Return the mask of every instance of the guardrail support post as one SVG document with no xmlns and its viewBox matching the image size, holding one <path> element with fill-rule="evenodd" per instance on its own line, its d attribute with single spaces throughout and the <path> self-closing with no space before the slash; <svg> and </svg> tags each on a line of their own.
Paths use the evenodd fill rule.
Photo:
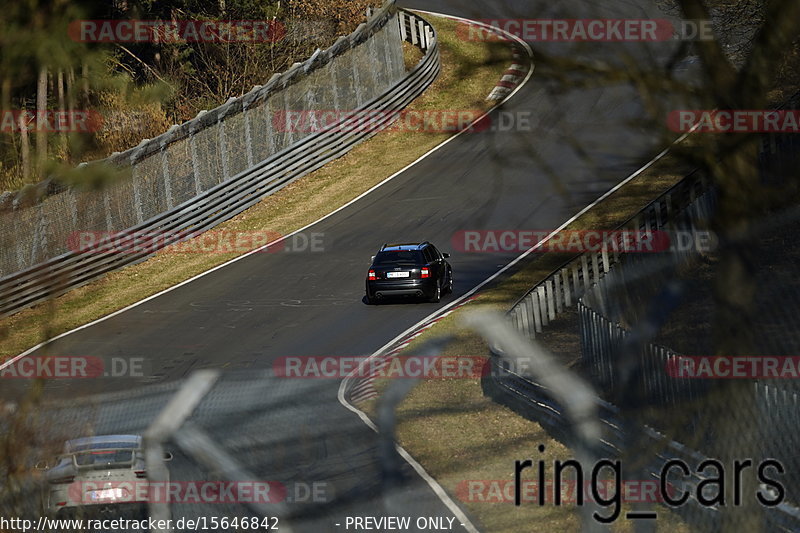
<svg viewBox="0 0 800 533">
<path fill-rule="evenodd" d="M 604 273 L 609 273 L 610 267 L 609 256 L 607 246 L 604 245 L 601 251 L 602 267 Z"/>
<path fill-rule="evenodd" d="M 538 293 L 534 291 L 530 293 L 534 320 L 534 333 L 542 333 L 542 325 L 541 310 L 540 306 Z M 531 335 L 532 339 L 536 335 Z"/>
<path fill-rule="evenodd" d="M 403 11 L 398 11 L 398 21 L 399 23 L 401 40 L 406 42 L 407 38 L 406 19 L 407 14 Z"/>
<path fill-rule="evenodd" d="M 592 254 L 592 269 L 594 276 L 594 280 L 595 282 L 599 280 L 600 278 L 598 259 L 599 254 L 595 252 L 595 253 Z"/>
<path fill-rule="evenodd" d="M 572 273 L 573 286 L 575 293 L 575 298 L 578 299 L 583 292 L 580 287 L 580 279 L 579 268 L 577 263 L 573 264 L 571 269 Z"/>
<path fill-rule="evenodd" d="M 549 324 L 547 308 L 547 301 L 545 291 L 545 286 L 541 285 L 537 288 L 539 306 L 541 315 L 542 326 L 546 326 Z"/>
<path fill-rule="evenodd" d="M 591 280 L 589 275 L 588 260 L 584 253 L 581 257 L 581 264 L 583 276 L 583 288 L 585 293 L 590 287 L 591 285 Z"/>
<path fill-rule="evenodd" d="M 553 276 L 554 284 L 555 311 L 558 314 L 562 313 L 563 309 L 562 295 L 561 284 L 561 272 L 558 272 Z"/>
<path fill-rule="evenodd" d="M 569 271 L 567 268 L 563 268 L 561 271 L 563 281 L 564 299 L 564 303 L 566 307 L 571 307 L 572 303 L 570 289 L 570 282 Z"/>
<path fill-rule="evenodd" d="M 553 280 L 547 280 L 545 284 L 545 291 L 547 302 L 548 321 L 552 321 L 556 319 L 555 301 L 555 297 L 553 284 Z"/>
<path fill-rule="evenodd" d="M 530 336 L 530 324 L 528 318 L 528 305 L 524 298 L 519 309 L 518 307 L 515 314 L 520 322 L 519 329 L 525 333 L 526 335 Z"/>
</svg>

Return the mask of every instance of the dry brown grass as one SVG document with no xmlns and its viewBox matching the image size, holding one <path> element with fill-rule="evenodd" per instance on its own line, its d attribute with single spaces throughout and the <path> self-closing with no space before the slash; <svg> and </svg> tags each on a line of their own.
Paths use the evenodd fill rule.
<svg viewBox="0 0 800 533">
<path fill-rule="evenodd" d="M 413 161 L 447 138 L 451 134 L 407 131 L 389 131 L 376 136 L 339 159 L 286 187 L 235 218 L 217 227 L 219 231 L 237 232 L 268 231 L 286 235 L 314 221 L 354 198 Z M 142 263 L 125 268 L 49 302 L 0 320 L 1 361 L 56 335 L 92 321 L 181 282 L 233 258 L 237 254 L 180 254 L 163 252 Z M 455 23 L 447 20 L 435 20 L 442 45 L 443 72 L 429 90 L 409 106 L 410 110 L 435 109 L 484 109 L 488 106 L 484 100 L 512 58 L 508 47 L 499 48 L 496 44 L 464 42 L 455 36 Z"/>
<path fill-rule="evenodd" d="M 513 480 L 514 460 L 541 458 L 548 462 L 573 458 L 572 452 L 561 443 L 551 437 L 536 423 L 524 419 L 509 409 L 496 404 L 484 396 L 479 381 L 462 379 L 444 380 L 427 380 L 414 389 L 398 410 L 398 441 L 454 496 L 459 483 L 466 480 Z M 464 313 L 478 307 L 504 312 L 523 294 L 570 258 L 562 254 L 549 253 L 531 257 L 512 274 L 502 278 L 481 292 L 476 301 L 442 319 L 412 342 L 409 349 L 436 336 L 453 335 L 457 338 L 444 352 L 444 356 L 487 355 L 488 347 L 483 339 L 459 326 Z M 608 229 L 617 227 L 659 195 L 684 177 L 690 170 L 675 157 L 668 155 L 569 225 L 568 229 Z M 516 507 L 511 503 L 461 502 L 487 531 L 503 533 L 522 531 L 575 531 L 580 528 L 575 506 L 558 506 L 529 503 Z M 661 506 L 656 530 L 680 533 L 692 530 L 676 516 Z M 620 518 L 611 530 L 623 532 L 634 531 L 632 522 Z M 360 406 L 368 413 L 374 413 L 375 401 Z M 536 447 L 545 444 L 546 452 L 540 455 Z M 376 387 L 381 391 L 388 383 L 380 381 Z"/>
</svg>

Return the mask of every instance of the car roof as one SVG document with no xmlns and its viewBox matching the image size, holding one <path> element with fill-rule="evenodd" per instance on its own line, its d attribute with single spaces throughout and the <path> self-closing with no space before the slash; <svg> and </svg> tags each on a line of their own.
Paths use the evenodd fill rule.
<svg viewBox="0 0 800 533">
<path fill-rule="evenodd" d="M 67 441 L 65 445 L 65 450 L 67 453 L 76 451 L 89 450 L 96 448 L 108 448 L 114 445 L 120 445 L 125 448 L 134 447 L 141 447 L 142 438 L 138 435 L 103 435 L 101 436 L 85 437 Z"/>
<path fill-rule="evenodd" d="M 422 250 L 426 246 L 430 245 L 427 241 L 420 243 L 410 243 L 388 244 L 383 245 L 380 251 L 403 251 Z"/>
</svg>

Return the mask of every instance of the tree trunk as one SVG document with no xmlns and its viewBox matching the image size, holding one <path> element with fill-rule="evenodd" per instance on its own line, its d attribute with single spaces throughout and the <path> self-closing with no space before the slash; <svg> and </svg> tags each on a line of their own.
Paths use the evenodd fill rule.
<svg viewBox="0 0 800 533">
<path fill-rule="evenodd" d="M 20 134 L 20 147 L 21 169 L 22 180 L 27 181 L 30 175 L 30 152 L 28 134 L 28 123 L 26 119 L 26 111 L 24 103 L 20 110 L 20 114 L 18 118 L 18 123 Z"/>
<path fill-rule="evenodd" d="M 4 77 L 2 81 L 2 87 L 0 90 L 0 105 L 2 105 L 2 110 L 6 112 L 11 110 L 11 81 L 9 77 Z"/>
<path fill-rule="evenodd" d="M 12 112 L 10 101 L 11 101 L 11 80 L 7 77 L 3 77 L 2 82 L 0 85 L 0 108 L 3 114 Z M 10 145 L 13 152 L 11 153 L 17 153 L 15 129 L 12 127 L 8 133 L 8 137 L 10 141 Z"/>
<path fill-rule="evenodd" d="M 36 119 L 36 158 L 37 166 L 36 171 L 38 175 L 38 179 L 44 179 L 45 169 L 47 158 L 47 81 L 48 77 L 47 72 L 47 67 L 41 66 L 39 72 L 37 88 Z"/>
<path fill-rule="evenodd" d="M 63 70 L 57 70 L 56 87 L 58 103 L 58 110 L 59 114 L 64 115 L 66 108 L 65 103 L 64 74 Z M 59 131 L 61 150 L 63 150 L 66 144 L 66 130 Z M 73 117 L 71 114 L 67 117 L 70 124 L 73 118 Z"/>
<path fill-rule="evenodd" d="M 75 105 L 75 75 L 74 71 L 71 67 L 67 72 L 65 89 L 67 110 L 70 117 L 74 117 Z M 69 158 L 69 161 L 73 161 L 71 159 L 70 146 L 68 141 L 65 148 L 65 157 Z"/>
<path fill-rule="evenodd" d="M 82 97 L 81 104 L 85 107 L 83 108 L 88 108 L 89 96 L 88 65 L 84 62 L 81 69 Z"/>
</svg>

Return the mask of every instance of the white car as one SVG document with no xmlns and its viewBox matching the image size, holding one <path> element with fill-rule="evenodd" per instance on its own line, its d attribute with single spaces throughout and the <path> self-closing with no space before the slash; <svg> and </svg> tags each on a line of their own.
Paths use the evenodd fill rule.
<svg viewBox="0 0 800 533">
<path fill-rule="evenodd" d="M 146 492 L 147 476 L 141 435 L 108 435 L 82 438 L 67 441 L 63 451 L 52 466 L 42 465 L 45 469 L 46 491 L 44 503 L 47 512 L 52 514 L 79 509 L 94 510 L 116 513 L 129 510 L 141 511 L 146 504 Z M 170 460 L 173 456 L 167 452 L 164 460 Z"/>
</svg>

